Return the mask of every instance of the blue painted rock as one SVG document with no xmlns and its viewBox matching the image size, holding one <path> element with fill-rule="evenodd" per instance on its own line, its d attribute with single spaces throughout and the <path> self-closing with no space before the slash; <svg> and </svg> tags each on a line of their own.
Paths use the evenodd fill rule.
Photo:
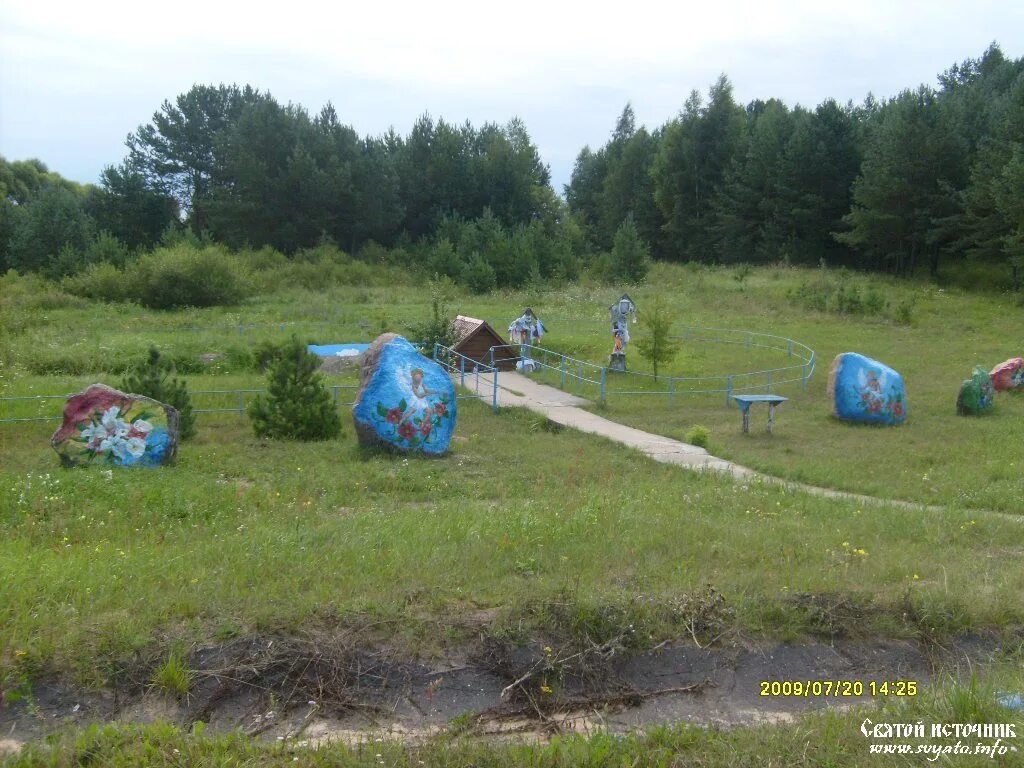
<svg viewBox="0 0 1024 768">
<path fill-rule="evenodd" d="M 962 383 L 958 396 L 956 406 L 958 415 L 979 415 L 990 410 L 994 403 L 995 390 L 990 374 L 979 366 L 975 368 L 972 377 Z"/>
<path fill-rule="evenodd" d="M 453 382 L 443 367 L 422 355 L 403 337 L 389 333 L 378 337 L 365 353 L 362 369 L 361 384 L 353 409 L 353 420 L 360 445 L 384 447 L 403 452 L 418 452 L 433 455 L 443 454 L 447 449 L 455 427 L 457 416 L 456 392 Z"/>
<path fill-rule="evenodd" d="M 177 452 L 179 415 L 175 408 L 144 396 L 125 393 L 102 384 L 95 384 L 68 399 L 63 415 L 63 423 L 50 440 L 65 466 L 71 467 L 88 464 L 118 467 L 137 466 L 152 467 L 172 462 Z"/>
<path fill-rule="evenodd" d="M 1024 358 L 1018 357 L 1007 360 L 993 368 L 990 374 L 995 391 L 1003 391 L 1024 388 Z"/>
<path fill-rule="evenodd" d="M 903 379 L 898 372 L 880 362 L 856 353 L 841 353 L 833 361 L 828 380 L 828 393 L 834 404 L 834 413 L 838 418 L 849 421 L 895 425 L 903 423 L 907 416 L 907 400 Z"/>
</svg>

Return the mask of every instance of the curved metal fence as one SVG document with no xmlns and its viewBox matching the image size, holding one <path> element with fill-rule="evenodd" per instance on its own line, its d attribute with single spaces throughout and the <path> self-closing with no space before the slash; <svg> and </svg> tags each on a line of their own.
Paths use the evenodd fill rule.
<svg viewBox="0 0 1024 768">
<path fill-rule="evenodd" d="M 723 394 L 727 405 L 736 393 L 771 393 L 773 387 L 799 382 L 805 390 L 816 367 L 816 353 L 807 345 L 786 337 L 745 330 L 687 327 L 670 338 L 684 342 L 732 344 L 750 348 L 773 350 L 785 354 L 789 364 L 755 370 L 717 373 L 691 377 L 661 376 L 636 371 L 614 371 L 606 366 L 575 358 L 543 347 L 522 345 L 521 354 L 515 354 L 512 347 L 491 347 L 489 363 L 493 366 L 514 361 L 518 364 L 528 358 L 543 377 L 561 388 L 578 391 L 585 390 L 603 404 L 610 396 L 667 396 L 670 401 L 677 395 L 708 394 Z"/>
<path fill-rule="evenodd" d="M 686 342 L 732 344 L 784 353 L 789 364 L 760 370 L 713 374 L 690 377 L 654 376 L 648 373 L 629 371 L 622 372 L 538 346 L 528 346 L 528 352 L 540 379 L 547 383 L 603 403 L 610 397 L 667 396 L 670 402 L 678 395 L 723 394 L 727 405 L 736 393 L 771 393 L 773 387 L 799 382 L 805 390 L 816 367 L 816 353 L 808 346 L 787 337 L 743 330 L 687 327 L 672 338 Z M 472 359 L 446 346 L 435 343 L 432 356 L 464 386 L 468 377 L 475 377 L 474 393 L 458 395 L 460 399 L 479 399 L 497 410 L 499 369 L 521 362 L 526 346 L 503 345 L 490 348 L 487 363 Z M 0 397 L 0 423 L 59 421 L 63 402 L 70 394 Z M 197 414 L 222 413 L 245 413 L 249 401 L 265 390 L 259 389 L 192 390 L 193 404 Z M 357 385 L 329 385 L 336 407 L 351 405 Z"/>
</svg>

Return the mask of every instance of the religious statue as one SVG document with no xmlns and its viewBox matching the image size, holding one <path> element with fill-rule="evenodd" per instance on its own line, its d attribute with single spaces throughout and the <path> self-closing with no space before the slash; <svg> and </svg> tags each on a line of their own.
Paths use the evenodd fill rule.
<svg viewBox="0 0 1024 768">
<path fill-rule="evenodd" d="M 610 306 L 610 310 L 614 347 L 609 360 L 609 370 L 626 371 L 625 349 L 630 339 L 628 327 L 628 319 L 632 315 L 632 322 L 636 323 L 637 308 L 627 293 L 623 295 L 618 302 Z"/>
<path fill-rule="evenodd" d="M 536 362 L 530 356 L 530 348 L 543 337 L 546 330 L 542 322 L 533 312 L 532 308 L 527 307 L 522 315 L 511 323 L 508 330 L 510 341 L 514 344 L 520 345 L 520 359 L 516 364 L 517 369 L 529 373 L 538 367 Z"/>
</svg>

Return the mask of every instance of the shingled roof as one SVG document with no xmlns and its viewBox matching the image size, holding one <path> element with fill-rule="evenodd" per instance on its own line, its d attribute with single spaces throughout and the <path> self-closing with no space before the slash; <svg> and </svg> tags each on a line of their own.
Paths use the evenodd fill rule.
<svg viewBox="0 0 1024 768">
<path fill-rule="evenodd" d="M 511 357 L 511 362 L 514 367 L 515 353 L 504 338 L 491 326 L 485 321 L 481 319 L 458 315 L 452 325 L 455 336 L 455 342 L 451 349 L 471 359 L 484 363 L 489 363 L 489 351 L 491 347 L 498 347 L 507 348 L 500 351 L 497 358 L 503 362 L 498 364 L 499 369 L 508 367 L 505 361 Z"/>
</svg>

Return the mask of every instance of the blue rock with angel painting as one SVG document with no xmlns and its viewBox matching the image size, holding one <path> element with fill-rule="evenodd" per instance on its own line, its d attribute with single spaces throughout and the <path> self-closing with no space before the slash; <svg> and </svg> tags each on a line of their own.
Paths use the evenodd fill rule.
<svg viewBox="0 0 1024 768">
<path fill-rule="evenodd" d="M 895 425 L 901 424 L 907 419 L 907 398 L 902 376 L 892 368 L 878 361 L 857 353 L 848 352 L 838 355 L 833 362 L 828 378 L 828 393 L 833 402 L 835 417 L 849 421 Z"/>
<path fill-rule="evenodd" d="M 439 455 L 446 452 L 456 425 L 457 407 L 455 386 L 446 370 L 434 361 L 424 356 L 404 338 L 395 334 L 383 334 L 372 343 L 364 355 L 360 389 L 353 407 L 353 419 L 360 444 L 367 447 L 385 447 L 396 451 Z"/>
</svg>

